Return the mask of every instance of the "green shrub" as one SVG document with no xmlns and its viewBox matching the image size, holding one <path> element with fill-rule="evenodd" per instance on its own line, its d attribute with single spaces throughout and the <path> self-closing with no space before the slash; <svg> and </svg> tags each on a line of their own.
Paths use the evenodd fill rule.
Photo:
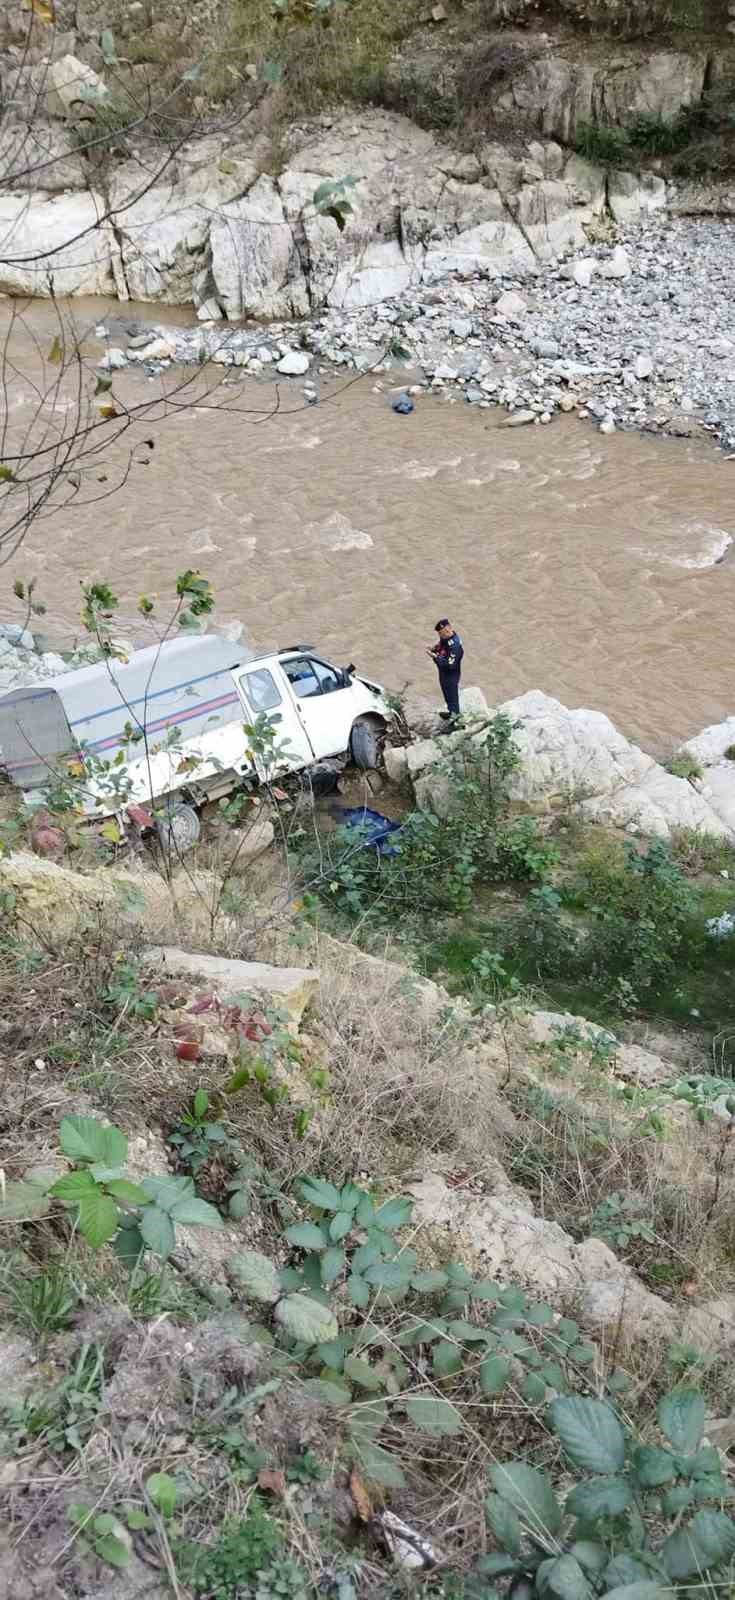
<svg viewBox="0 0 735 1600">
<path fill-rule="evenodd" d="M 229 1521 L 217 1541 L 209 1546 L 185 1546 L 178 1552 L 179 1568 L 195 1595 L 207 1596 L 207 1600 L 238 1600 L 270 1565 L 282 1548 L 282 1536 L 277 1524 L 266 1514 L 260 1501 L 255 1497 L 250 1501 L 247 1516 Z"/>
<path fill-rule="evenodd" d="M 499 1550 L 477 1563 L 482 1576 L 512 1580 L 512 1593 L 533 1596 L 572 1600 L 595 1596 L 619 1600 L 658 1600 L 715 1584 L 715 1575 L 730 1571 L 735 1549 L 735 1521 L 718 1507 L 733 1497 L 715 1448 L 701 1445 L 705 1422 L 705 1403 L 699 1391 L 681 1388 L 664 1395 L 657 1408 L 658 1442 L 638 1439 L 610 1402 L 576 1396 L 556 1398 L 548 1409 L 548 1424 L 564 1450 L 566 1470 L 580 1476 L 561 1504 L 548 1473 L 520 1461 L 490 1467 L 491 1492 L 486 1499 L 486 1518 Z"/>
<path fill-rule="evenodd" d="M 621 166 L 630 160 L 630 145 L 625 131 L 620 129 L 597 124 L 580 122 L 577 127 L 575 142 L 576 152 L 585 159 L 595 164 L 607 166 Z"/>
<path fill-rule="evenodd" d="M 690 781 L 702 779 L 703 771 L 700 763 L 693 757 L 684 752 L 680 752 L 667 763 L 667 770 L 674 776 Z"/>
<path fill-rule="evenodd" d="M 654 840 L 643 854 L 630 844 L 589 851 L 580 864 L 575 895 L 592 919 L 592 927 L 579 953 L 586 975 L 606 981 L 627 985 L 634 1002 L 642 991 L 660 989 L 673 970 L 693 903 L 692 893 L 663 841 Z"/>
</svg>

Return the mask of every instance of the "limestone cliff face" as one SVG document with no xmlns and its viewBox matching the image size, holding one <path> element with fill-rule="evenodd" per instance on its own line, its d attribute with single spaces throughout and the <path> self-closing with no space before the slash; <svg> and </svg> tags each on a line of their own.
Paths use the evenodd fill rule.
<svg viewBox="0 0 735 1600">
<path fill-rule="evenodd" d="M 708 213 L 730 208 L 731 189 L 708 179 L 669 188 L 657 172 L 605 171 L 573 153 L 581 129 L 631 129 L 646 121 L 667 126 L 695 108 L 735 66 L 731 23 L 717 22 L 712 33 L 624 43 L 568 29 L 566 0 L 554 35 L 540 30 L 536 7 L 485 4 L 470 29 L 468 8 L 456 5 L 444 31 L 421 31 L 400 45 L 379 90 L 385 102 L 410 104 L 410 82 L 422 124 L 431 121 L 432 100 L 456 107 L 452 130 L 444 134 L 379 105 L 363 105 L 280 126 L 277 152 L 263 83 L 252 85 L 236 109 L 192 95 L 166 128 L 149 110 L 163 91 L 154 46 L 177 17 L 155 22 L 142 0 L 122 8 L 113 37 L 93 0 L 59 1 L 55 27 L 46 27 L 13 0 L 0 2 L 0 290 L 12 294 L 116 294 L 121 298 L 195 305 L 225 317 L 301 317 L 323 306 L 364 306 L 451 274 L 530 274 L 538 263 L 583 246 L 586 230 L 604 210 L 624 221 L 665 205 Z M 321 183 L 356 178 L 346 227 L 313 204 Z M 188 61 L 187 21 L 181 18 L 181 69 Z"/>
</svg>

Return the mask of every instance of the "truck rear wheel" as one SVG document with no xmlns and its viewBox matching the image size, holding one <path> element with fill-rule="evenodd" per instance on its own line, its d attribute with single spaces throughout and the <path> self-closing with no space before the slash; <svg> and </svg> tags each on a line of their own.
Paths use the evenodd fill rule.
<svg viewBox="0 0 735 1600">
<path fill-rule="evenodd" d="M 194 806 L 184 803 L 169 806 L 156 820 L 156 831 L 161 849 L 168 855 L 176 857 L 184 854 L 198 842 L 201 831 L 199 816 Z"/>
<path fill-rule="evenodd" d="M 351 753 L 355 765 L 364 770 L 377 768 L 381 757 L 383 737 L 383 729 L 375 720 L 365 718 L 355 722 L 351 734 Z"/>
</svg>

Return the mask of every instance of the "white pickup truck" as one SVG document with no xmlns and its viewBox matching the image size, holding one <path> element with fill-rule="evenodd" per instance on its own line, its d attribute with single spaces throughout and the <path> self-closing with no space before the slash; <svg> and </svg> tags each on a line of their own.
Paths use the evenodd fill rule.
<svg viewBox="0 0 735 1600">
<path fill-rule="evenodd" d="M 133 803 L 145 807 L 177 802 L 196 807 L 233 789 L 246 776 L 263 779 L 265 775 L 243 729 L 265 714 L 278 737 L 278 773 L 304 771 L 330 758 L 343 757 L 366 769 L 377 765 L 391 711 L 383 689 L 350 669 L 337 668 L 310 646 L 298 645 L 259 655 L 214 633 L 196 638 L 179 638 L 133 652 L 125 663 L 111 657 L 27 688 L 17 689 L 0 698 L 0 762 L 11 781 L 26 792 L 45 789 L 68 776 L 70 757 L 83 774 L 79 800 L 90 816 L 116 815 Z M 121 773 L 125 798 L 121 803 Z"/>
</svg>

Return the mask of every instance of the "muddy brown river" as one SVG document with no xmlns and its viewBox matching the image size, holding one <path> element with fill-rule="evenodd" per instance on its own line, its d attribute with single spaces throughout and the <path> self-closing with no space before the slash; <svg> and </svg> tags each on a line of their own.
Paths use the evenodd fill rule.
<svg viewBox="0 0 735 1600">
<path fill-rule="evenodd" d="M 217 392 L 218 411 L 207 401 L 138 431 L 156 446 L 107 502 L 57 512 L 35 525 L 18 556 L 0 572 L 0 618 L 18 615 L 6 600 L 13 576 L 35 576 L 49 611 L 45 627 L 58 643 L 78 635 L 78 584 L 83 577 L 105 577 L 118 592 L 128 633 L 140 592 L 170 593 L 177 569 L 197 566 L 214 584 L 221 619 L 241 618 L 258 647 L 310 641 L 341 663 L 351 660 L 392 687 L 432 693 L 435 671 L 425 655 L 437 616 L 449 614 L 465 640 L 465 682 L 479 684 L 494 703 L 536 686 L 567 703 L 603 709 L 627 733 L 657 752 L 735 710 L 732 644 L 735 603 L 735 465 L 703 442 L 665 440 L 620 433 L 604 438 L 588 423 L 565 417 L 546 427 L 506 428 L 503 414 L 423 396 L 407 418 L 391 412 L 385 379 L 329 383 L 319 406 L 305 407 L 300 381 L 280 384 L 281 412 L 263 423 L 252 420 L 274 399 L 273 385 L 254 381 Z M 143 373 L 126 371 L 114 387 L 129 402 L 158 390 Z M 94 468 L 112 484 L 131 441 L 130 435 Z M 9 394 L 15 428 L 31 404 L 19 381 Z M 43 306 L 36 319 L 43 340 L 51 323 Z"/>
</svg>

